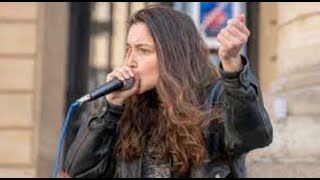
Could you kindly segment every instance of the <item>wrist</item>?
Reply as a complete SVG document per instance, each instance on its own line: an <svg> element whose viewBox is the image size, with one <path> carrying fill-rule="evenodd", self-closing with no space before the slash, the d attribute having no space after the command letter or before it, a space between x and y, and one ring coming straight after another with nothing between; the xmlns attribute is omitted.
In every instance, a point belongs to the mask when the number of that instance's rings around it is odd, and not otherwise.
<svg viewBox="0 0 320 180"><path fill-rule="evenodd" d="M106 99L105 100L106 104L105 115L109 114L110 115L117 116L121 116L124 111L125 107L123 106L125 105L121 106L113 104Z"/></svg>
<svg viewBox="0 0 320 180"><path fill-rule="evenodd" d="M117 99L110 99L106 98L107 102L112 105L115 106L123 107L122 106L124 105L124 101Z"/></svg>
<svg viewBox="0 0 320 180"><path fill-rule="evenodd" d="M235 72L240 71L243 67L243 66L240 55L236 57L231 57L227 59L221 59L222 66L224 71L229 72Z"/></svg>

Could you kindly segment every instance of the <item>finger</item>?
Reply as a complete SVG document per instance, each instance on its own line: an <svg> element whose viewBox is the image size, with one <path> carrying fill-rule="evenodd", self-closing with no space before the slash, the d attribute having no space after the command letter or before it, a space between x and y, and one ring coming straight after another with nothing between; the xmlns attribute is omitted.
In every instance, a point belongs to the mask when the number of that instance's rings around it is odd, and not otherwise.
<svg viewBox="0 0 320 180"><path fill-rule="evenodd" d="M110 73L107 77L107 82L112 80L116 78L122 81L126 80L125 79L122 74L118 69L115 69L114 71Z"/></svg>
<svg viewBox="0 0 320 180"><path fill-rule="evenodd" d="M126 79L123 72L119 70L117 70L117 72L116 70L114 74L115 76L115 77L122 81L124 81Z"/></svg>
<svg viewBox="0 0 320 180"><path fill-rule="evenodd" d="M242 43L243 44L239 39L239 38L235 36L228 32L227 28L226 30L221 33L221 36L227 41L224 43L224 47L228 49L238 48L241 47Z"/></svg>
<svg viewBox="0 0 320 180"><path fill-rule="evenodd" d="M110 72L112 73L107 74L106 78L106 82L112 81L110 80L117 78L114 76L114 72Z"/></svg>
<svg viewBox="0 0 320 180"><path fill-rule="evenodd" d="M240 22L244 23L245 22L245 18L244 14L240 13L242 14L240 14L236 17Z"/></svg>
<svg viewBox="0 0 320 180"><path fill-rule="evenodd" d="M228 40L230 44L239 44L240 42L238 39L238 38L228 31L228 28L225 28L222 33L223 36Z"/></svg>
<svg viewBox="0 0 320 180"><path fill-rule="evenodd" d="M219 33L219 35L217 37L218 42L220 42L222 46L228 49L230 46L229 40L221 33Z"/></svg>
<svg viewBox="0 0 320 180"><path fill-rule="evenodd" d="M125 67L123 67L119 69L119 71L123 76L125 79L129 79L130 78L130 74L129 73Z"/></svg>
<svg viewBox="0 0 320 180"><path fill-rule="evenodd" d="M229 42L230 40L229 34L227 34L227 32L226 28L223 28L220 32L221 35L225 37Z"/></svg>
<svg viewBox="0 0 320 180"><path fill-rule="evenodd" d="M113 73L108 74L106 82L108 82L114 79L119 78L115 75L114 71ZM120 80L121 80L121 79L120 78Z"/></svg>
<svg viewBox="0 0 320 180"><path fill-rule="evenodd" d="M234 36L237 40L238 41L242 44L246 42L247 40L247 36L243 33L238 30L238 29L231 25L229 25L226 29L229 33L233 35L233 38Z"/></svg>
<svg viewBox="0 0 320 180"><path fill-rule="evenodd" d="M128 74L132 77L134 77L134 74L131 68L127 66L124 66L124 68Z"/></svg>
<svg viewBox="0 0 320 180"><path fill-rule="evenodd" d="M237 29L238 27L238 30L244 33L248 36L250 35L250 32L247 28L244 23L241 22L237 19L232 19L230 22L230 24L236 27Z"/></svg>

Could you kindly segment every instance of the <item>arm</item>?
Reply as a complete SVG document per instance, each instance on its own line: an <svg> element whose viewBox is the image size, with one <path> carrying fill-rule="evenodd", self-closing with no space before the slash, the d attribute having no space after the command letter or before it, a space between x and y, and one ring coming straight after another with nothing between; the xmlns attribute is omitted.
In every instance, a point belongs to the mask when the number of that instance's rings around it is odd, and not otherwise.
<svg viewBox="0 0 320 180"><path fill-rule="evenodd" d="M220 32L217 38L221 45L218 53L221 60L220 67L220 73L224 82L223 87L223 100L226 106L225 113L225 122L224 127L225 133L224 138L226 147L232 151L238 151L237 153L247 152L253 149L266 146L272 142L272 127L267 113L264 107L260 89L257 80L250 70L249 62L244 57L240 56L240 50L245 44L250 36L250 32L245 24L245 16L241 14L236 17L228 21L228 25Z"/></svg>
<svg viewBox="0 0 320 180"><path fill-rule="evenodd" d="M116 137L117 122L120 118L123 111L123 107L108 104L107 110L100 116L92 118L86 123L82 125L78 132L75 140L69 149L67 154L66 159L64 166L64 170L69 176L74 177L113 177L115 167L115 163L113 155L113 150Z"/></svg>
<svg viewBox="0 0 320 180"><path fill-rule="evenodd" d="M241 56L243 67L239 72L225 72L221 64L219 68L221 76L224 82L220 99L224 101L225 106L224 117L225 115L224 130L224 140L227 150L239 155L248 152L253 149L267 146L272 142L273 132L271 123L268 115L264 107L260 89L257 79L252 73L250 69L249 62L245 57Z"/></svg>

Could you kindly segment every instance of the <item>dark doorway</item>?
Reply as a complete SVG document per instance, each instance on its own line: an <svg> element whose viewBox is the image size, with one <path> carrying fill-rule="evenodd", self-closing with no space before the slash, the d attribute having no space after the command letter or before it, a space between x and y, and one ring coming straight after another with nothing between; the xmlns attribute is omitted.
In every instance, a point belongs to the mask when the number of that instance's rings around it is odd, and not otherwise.
<svg viewBox="0 0 320 180"><path fill-rule="evenodd" d="M70 105L77 99L87 93L88 81L88 70L89 58L90 36L90 26L91 6L91 2L71 2L69 7L70 11L69 28L69 39L67 76L67 87L65 107L65 112L66 114ZM65 141L65 150L67 150L74 139L79 126L79 117L82 108L77 109L72 118L69 126Z"/></svg>
<svg viewBox="0 0 320 180"><path fill-rule="evenodd" d="M250 60L251 67L255 75L259 78L259 71L258 67L259 67L258 61L259 53L258 55L259 45L258 39L259 35L258 33L259 31L259 2L247 2L247 21L248 29L249 29L251 33L247 44L247 55Z"/></svg>

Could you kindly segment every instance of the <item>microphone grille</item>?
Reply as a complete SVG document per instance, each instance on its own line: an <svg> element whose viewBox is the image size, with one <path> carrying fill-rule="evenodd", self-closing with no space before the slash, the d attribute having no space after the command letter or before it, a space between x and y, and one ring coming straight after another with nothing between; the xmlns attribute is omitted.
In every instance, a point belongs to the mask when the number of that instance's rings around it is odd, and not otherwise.
<svg viewBox="0 0 320 180"><path fill-rule="evenodd" d="M122 89L125 90L131 89L134 85L135 81L134 78L129 78L131 79L126 79L125 81Z"/></svg>

